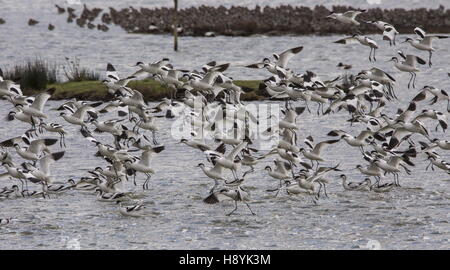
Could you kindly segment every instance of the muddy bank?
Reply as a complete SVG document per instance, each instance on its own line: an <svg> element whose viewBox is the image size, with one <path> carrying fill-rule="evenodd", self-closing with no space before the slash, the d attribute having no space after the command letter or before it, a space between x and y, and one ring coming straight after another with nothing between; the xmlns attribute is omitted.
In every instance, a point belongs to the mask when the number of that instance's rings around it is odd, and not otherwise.
<svg viewBox="0 0 450 270"><path fill-rule="evenodd" d="M216 7L202 6L182 9L178 11L179 31L181 35L196 36L214 35L245 36L257 34L271 35L346 34L358 31L365 33L379 33L375 26L364 23L357 27L349 27L326 17L331 11L342 12L356 8L347 6L334 6L330 9L323 6L310 7L285 5L276 7L263 7L257 6L253 9L236 6L228 8L222 6ZM68 22L75 22L78 26L106 31L108 25L117 25L130 33L147 33L156 34L171 33L174 13L173 8L137 8L131 7L117 10L111 6L108 11L97 8L89 8L85 5L83 9L78 11L68 8ZM450 10L441 6L435 9L420 8L416 9L383 9L377 8L369 9L358 17L358 21L381 20L393 24L400 33L413 33L413 29L418 25L430 33L450 33ZM93 23L99 15L101 23ZM61 7L56 11L61 15Z"/></svg>
<svg viewBox="0 0 450 270"><path fill-rule="evenodd" d="M80 82L72 82L49 84L46 88L55 88L56 90L52 97L53 100L69 99L74 98L81 100L92 100L90 101L99 100L104 101L112 99L112 96L108 94L106 86L101 81L84 81ZM143 94L145 101L159 101L166 97L170 96L169 90L158 82L150 79L138 81L132 81L127 85L131 88L139 91ZM247 80L245 81L235 81L236 85L252 90L242 95L241 100L246 101L261 100L267 98L267 93L263 90L259 90L259 85L261 82L257 80ZM36 94L41 91L28 90L24 90L24 94L29 95ZM181 91L177 95L178 99L182 98L185 92Z"/></svg>

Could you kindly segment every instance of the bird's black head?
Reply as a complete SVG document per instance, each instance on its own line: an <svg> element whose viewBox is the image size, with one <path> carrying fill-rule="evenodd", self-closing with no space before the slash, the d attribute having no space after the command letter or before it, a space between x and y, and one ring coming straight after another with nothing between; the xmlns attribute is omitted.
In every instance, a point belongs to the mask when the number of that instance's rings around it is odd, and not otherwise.
<svg viewBox="0 0 450 270"><path fill-rule="evenodd" d="M410 38L406 38L402 43L409 42L409 41L413 41L414 40Z"/></svg>

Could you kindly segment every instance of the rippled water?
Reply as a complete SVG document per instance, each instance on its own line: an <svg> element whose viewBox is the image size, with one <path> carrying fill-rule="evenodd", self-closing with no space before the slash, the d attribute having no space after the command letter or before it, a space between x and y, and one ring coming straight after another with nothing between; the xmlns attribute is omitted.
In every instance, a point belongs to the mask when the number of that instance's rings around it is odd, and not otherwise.
<svg viewBox="0 0 450 270"><path fill-rule="evenodd" d="M301 249L305 248L318 249L328 248L347 249L364 247L370 239L379 241L382 248L392 249L413 248L427 249L448 248L450 239L449 220L450 199L448 194L450 177L438 170L425 172L426 164L421 157L413 161L417 164L412 175L401 174L400 180L403 187L384 194L344 191L339 180L332 181L327 188L329 198L321 198L317 206L313 205L309 197L290 197L283 193L276 197L264 190L278 185L262 169L273 161L269 158L257 166L257 172L249 176L245 185L251 190L252 200L251 207L258 214L252 217L244 205L240 205L237 214L230 217L224 215L235 207L230 201L216 205L207 205L202 202L212 183L196 165L205 159L199 152L183 145L176 144L167 132L172 120L160 119L159 125L165 127L158 139L167 147L154 161L153 166L157 171L151 180L151 189L146 192L128 182L124 188L142 193L147 204L147 216L143 218L121 217L115 204L100 202L89 192L71 191L45 199L41 198L20 198L0 201L1 218L12 217L18 221L0 228L0 248L22 248L33 249L66 248L70 239L78 239L81 248L134 249L224 249ZM69 132L65 156L52 167L57 180L63 182L72 177L77 178L87 175L85 170L106 164L93 156L96 150L90 143L81 137L76 129L66 125ZM341 114L320 117L304 114L298 121L300 128L299 136L300 142L311 133L317 141L325 138L325 134L331 129L340 128L356 133L362 126L348 128L347 115ZM362 176L353 169L356 165L364 163L358 150L339 142L325 151L329 161L328 165L340 163L342 168L352 181L363 180ZM14 121L15 126L0 124L1 140L20 135L28 126ZM5 115L10 107L1 101L0 115ZM56 101L48 103L46 110L57 105ZM0 187L13 184L5 180L0 183ZM99 136L105 143L111 139L107 136ZM137 182L143 184L144 178L140 175ZM442 153L446 159L450 159L449 153ZM52 151L59 151L58 146L52 146ZM56 122L64 124L59 117ZM392 181L389 175L385 181ZM50 115L57 117L51 110ZM15 156L15 163L20 160Z"/></svg>
<svg viewBox="0 0 450 270"><path fill-rule="evenodd" d="M172 120L158 119L162 130L158 139L167 147L153 162L157 171L151 180L151 189L145 192L129 183L125 187L143 193L149 215L143 218L125 218L120 215L116 205L97 201L90 192L71 191L48 199L38 198L22 198L10 200L0 200L0 218L12 217L18 220L0 228L0 249L42 249L65 248L76 239L82 249L102 248L107 249L269 249L347 249L365 247L369 240L377 240L385 249L449 249L450 225L449 176L439 170L426 172L422 157L415 159L416 166L412 175L400 174L401 187L385 194L344 191L339 180L332 182L326 187L330 198L320 198L319 205L314 206L308 197L292 197L282 194L275 198L264 190L278 185L262 169L272 161L271 157L257 166L257 172L251 175L245 185L251 190L253 201L251 205L257 216L251 216L243 205L239 206L238 214L230 217L224 215L234 208L233 202L219 205L206 205L201 201L207 194L211 182L196 165L205 160L200 152L178 144L170 137L169 128ZM11 1L0 0L3 8L0 17L6 18L7 24L0 26L1 45L0 67L38 55L51 60L62 61L65 56L78 56L83 63L101 71L111 61L124 76L134 70L128 66L139 60L152 61L167 55L178 68L197 68L210 60L235 63L227 73L237 79L262 78L268 76L265 72L239 68L236 64L250 63L276 52L299 45L304 45L304 51L289 63L298 73L309 69L329 79L341 74L335 67L338 62L352 64L354 72L376 66L389 72L398 79L397 92L401 100L388 106L391 113L398 107L404 108L417 91L405 89L409 75L396 72L390 63L385 62L400 48L409 53L415 53L426 58L427 54L410 49L405 45L394 48L381 41L381 36L373 36L382 46L377 52L377 62L372 64L367 61L368 51L360 46L344 46L330 43L341 36L316 37L312 36L290 37L229 37L203 38L181 37L179 53L172 53L171 36L129 35L114 27L107 33L82 29L65 22L65 16L54 15L54 10L37 11L42 2L52 8L53 1L27 1L31 10L16 8ZM59 182L87 175L85 171L105 164L93 155L96 149L87 141L81 138L77 129L65 125L68 131L66 155L52 169ZM326 138L325 134L332 129L340 128L355 134L362 126L349 127L344 113L319 117L306 113L299 118L299 142L311 133L317 142ZM436 46L432 69L424 67L417 77L418 88L426 84L448 89L450 54L449 41L441 41ZM339 163L352 182L362 180L362 176L353 169L356 165L365 163L358 150L339 142L325 151L329 161L323 164L330 165ZM0 123L0 140L20 135L29 127L16 121L11 123ZM29 17L37 16L41 11L46 14L36 27L25 26ZM45 107L55 122L64 123L50 108L59 104L52 101ZM0 115L5 116L12 107L4 101L0 101ZM48 21L58 26L53 32L46 31ZM433 132L433 136L448 138L448 134ZM1 180L0 187L13 184L8 180ZM440 151L443 158L450 160L450 154ZM14 18L21 18L14 25L7 23ZM433 130L434 122L426 121L428 127ZM104 141L111 140L108 136L98 136ZM442 104L435 109L446 111ZM52 146L53 152L60 149L56 146ZM140 176L137 180L141 183L145 180ZM14 153L16 163L21 162Z"/></svg>

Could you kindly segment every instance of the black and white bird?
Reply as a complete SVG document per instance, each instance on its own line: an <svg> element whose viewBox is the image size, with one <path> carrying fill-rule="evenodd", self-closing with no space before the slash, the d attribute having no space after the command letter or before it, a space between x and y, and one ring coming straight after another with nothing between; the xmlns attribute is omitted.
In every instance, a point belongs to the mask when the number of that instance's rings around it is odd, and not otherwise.
<svg viewBox="0 0 450 270"><path fill-rule="evenodd" d="M124 216L138 217L142 217L144 215L144 211L145 207L144 204L140 203L129 205L123 205L121 201L117 201L117 202L119 205L119 212Z"/></svg>
<svg viewBox="0 0 450 270"><path fill-rule="evenodd" d="M106 79L102 81L104 85L108 88L108 93L114 96L124 96L132 94L130 88L126 87L128 83L137 78L134 76L130 76L124 79L120 79L118 73L114 67L111 63L107 63Z"/></svg>
<svg viewBox="0 0 450 270"><path fill-rule="evenodd" d="M240 186L235 187L237 188L225 188L221 189L217 192L212 193L206 198L202 201L208 204L213 204L217 203L221 201L221 196L224 196L228 198L233 200L235 203L235 207L231 212L226 215L229 216L235 212L237 210L238 206L238 202L241 202L245 204L250 211L252 215L256 215L252 210L249 205L248 203L250 200L250 193L242 187Z"/></svg>
<svg viewBox="0 0 450 270"><path fill-rule="evenodd" d="M403 41L408 43L413 47L419 50L424 51L428 51L429 55L429 59L428 61L430 68L432 64L431 60L432 54L435 50L432 45L433 40L438 39L444 39L449 37L450 36L436 35L427 35L424 30L418 27L417 26L414 30L414 31L418 37L417 39L407 38Z"/></svg>
<svg viewBox="0 0 450 270"><path fill-rule="evenodd" d="M394 26L390 24L383 21L367 21L367 23L370 23L376 26L379 30L383 31L383 40L385 40L389 41L390 46L394 45L395 47L396 43L395 44L396 37L399 33L395 28Z"/></svg>
<svg viewBox="0 0 450 270"><path fill-rule="evenodd" d="M145 174L147 177L143 185L143 189L148 189L148 184L152 174L156 172L151 167L151 162L154 156L164 150L164 146L158 146L156 147L150 147L146 150L142 152L141 156L137 161L130 160L126 160L124 164L128 175L134 175L135 179L136 177L137 172ZM136 183L134 179L134 183Z"/></svg>
<svg viewBox="0 0 450 270"><path fill-rule="evenodd" d="M369 178L365 178L363 181L359 182L347 182L347 176L344 174L343 174L338 177L342 179L342 184L345 190L367 191L369 191L370 190L371 182Z"/></svg>
<svg viewBox="0 0 450 270"><path fill-rule="evenodd" d="M366 11L364 10L351 10L343 13L339 13L331 12L332 13L328 15L327 18L335 19L342 23L352 25L359 26L360 24L361 23L356 20L356 16Z"/></svg>
<svg viewBox="0 0 450 270"><path fill-rule="evenodd" d="M405 60L403 61L398 61L400 60L396 57L392 57L389 61L393 61L394 62L394 66L399 70L403 72L407 72L411 74L411 77L408 83L408 88L410 88L411 81L414 89L415 88L416 72L420 71L416 65L417 63L422 65L426 65L426 61L419 57L414 55L409 55L411 54L405 55L402 51L398 51L399 55Z"/></svg>
<svg viewBox="0 0 450 270"><path fill-rule="evenodd" d="M303 50L303 46L299 46L299 47L292 48L285 51L280 54L273 53L273 57L275 58L275 62L271 62L269 58L264 58L262 62L253 64L247 65L244 67L251 68L255 68L259 69L261 68L265 68L270 72L276 75L278 75L278 71L277 67L282 69L286 69L288 63L292 58Z"/></svg>
<svg viewBox="0 0 450 270"><path fill-rule="evenodd" d="M358 43L362 45L370 47L369 57L369 61L372 61L372 51L373 53L373 60L376 61L376 57L375 55L376 49L380 48L379 47L377 43L372 39L358 34L354 34L353 36L338 40L333 43L344 44L356 44Z"/></svg>

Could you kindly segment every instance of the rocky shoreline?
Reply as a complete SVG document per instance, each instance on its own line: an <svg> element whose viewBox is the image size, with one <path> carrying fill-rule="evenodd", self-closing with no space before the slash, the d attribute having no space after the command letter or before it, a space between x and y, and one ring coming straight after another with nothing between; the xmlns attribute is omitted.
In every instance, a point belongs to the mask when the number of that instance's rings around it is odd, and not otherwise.
<svg viewBox="0 0 450 270"><path fill-rule="evenodd" d="M375 26L364 22L370 20L381 20L393 24L400 33L413 33L413 29L418 26L430 33L450 33L450 9L446 9L442 6L435 9L420 8L416 9L388 9L372 8L358 16L358 20L362 22L360 26L350 28L345 25L325 17L332 12L343 12L356 8L347 6L333 6L330 10L324 6L311 7L283 5L278 7L258 6L252 9L245 7L234 6L229 8L222 6L217 7L203 6L186 8L178 11L178 30L180 35L193 36L213 36L217 35L236 36L245 36L261 34L268 35L306 35L347 34L359 31L365 33L378 33L379 31ZM172 25L174 13L174 9L164 7L151 9L130 7L118 10L110 6L109 11L98 8L89 8L85 5L82 10L75 10L67 7L67 22L75 22L78 26L105 31L109 29L107 25L116 25L131 33L166 34L172 32ZM56 5L58 14L64 14L66 9ZM99 15L102 23L94 22Z"/></svg>

